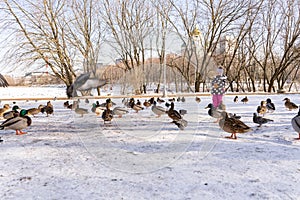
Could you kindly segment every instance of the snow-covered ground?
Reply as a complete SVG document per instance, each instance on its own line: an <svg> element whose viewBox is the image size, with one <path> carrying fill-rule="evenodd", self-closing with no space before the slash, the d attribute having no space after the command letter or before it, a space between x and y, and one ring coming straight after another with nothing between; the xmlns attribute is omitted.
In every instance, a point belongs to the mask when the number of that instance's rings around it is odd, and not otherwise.
<svg viewBox="0 0 300 200"><path fill-rule="evenodd" d="M179 130L166 115L158 118L148 108L136 113L132 110L126 115L121 118L114 118L111 125L103 125L102 119L91 112L83 117L81 117L63 106L63 101L52 101L54 108L54 115L47 117L41 113L32 119L32 125L25 130L29 133L25 135L17 135L11 130L1 130L0 135L4 141L0 145L0 193L1 199L116 199L139 199L173 199L177 200L204 199L300 199L300 142L293 139L299 135L291 127L291 119L297 114L298 110L288 111L284 108L282 100L286 97L300 105L300 94L283 94L281 95L257 95L249 96L249 104L233 103L234 96L229 95L225 96L225 103L228 111L242 116L241 120L253 128L253 131L243 134L238 134L238 140L230 140L223 137L231 135L221 130L204 108L211 101L211 97L201 97L201 103L197 104L194 97L186 97L186 102L175 102L175 109L186 109L188 113L183 117L189 122L185 130ZM277 108L275 112L264 116L275 121L259 128L252 121L252 115L259 103L268 97L272 98ZM0 97L19 94L27 96L24 88L19 91L3 87L0 91ZM40 104L46 104L46 101L15 101L17 105L22 108L36 107ZM63 88L43 91L41 88L36 94L44 94L56 96L65 95ZM91 99L89 103L82 101L79 106L90 109L92 103L96 101ZM112 99L118 106L122 106L121 99ZM8 103L13 106L13 101L2 101L1 106ZM105 100L99 100L101 104ZM245 96L239 95L240 99Z"/></svg>

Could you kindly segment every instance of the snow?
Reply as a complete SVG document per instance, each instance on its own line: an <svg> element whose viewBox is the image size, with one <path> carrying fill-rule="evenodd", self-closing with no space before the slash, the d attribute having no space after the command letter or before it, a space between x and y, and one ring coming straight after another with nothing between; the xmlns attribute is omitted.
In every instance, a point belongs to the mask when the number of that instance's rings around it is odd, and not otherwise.
<svg viewBox="0 0 300 200"><path fill-rule="evenodd" d="M241 120L253 128L253 131L243 134L237 134L238 140L231 140L223 137L231 135L221 130L204 108L212 99L208 96L203 96L199 104L195 102L195 97L186 97L186 102L175 102L175 109L185 109L189 112L184 117L188 122L186 129L182 131L175 126L167 116L157 118L149 108L136 113L132 110L126 115L121 118L114 118L111 125L103 125L102 119L91 112L87 115L81 117L72 111L63 107L63 101L57 100L51 101L54 106L54 115L47 117L42 113L32 118L33 124L25 130L29 133L25 135L17 135L11 130L1 130L0 135L4 141L0 145L0 191L1 199L126 199L187 199L300 199L299 181L300 177L300 142L293 139L299 135L291 127L291 120L299 110L289 111L285 109L282 101L286 96L299 105L299 94L281 94L279 95L249 95L249 104L233 103L234 95L226 95L224 100L228 111L242 116ZM1 88L0 97L40 96L60 96L65 95L65 88L39 88ZM275 112L264 116L275 121L259 128L252 121L252 114L261 101L270 97L278 108ZM47 100L35 101L18 100L15 104L24 109L36 107L40 104L46 104ZM88 104L81 100L80 107L87 108L90 112L91 104L96 101L91 99ZM120 99L111 98L118 106L122 105ZM13 101L1 101L1 106L7 103L13 106ZM240 99L245 96L241 93ZM99 100L101 104L105 100Z"/></svg>

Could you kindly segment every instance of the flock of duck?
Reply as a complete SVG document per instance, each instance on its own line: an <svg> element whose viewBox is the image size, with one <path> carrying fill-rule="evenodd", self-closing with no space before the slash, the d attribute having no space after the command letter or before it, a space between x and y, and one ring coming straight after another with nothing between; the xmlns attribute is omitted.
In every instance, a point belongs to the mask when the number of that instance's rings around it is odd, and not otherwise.
<svg viewBox="0 0 300 200"><path fill-rule="evenodd" d="M236 133L244 133L248 132L253 129L240 120L241 117L231 113L226 113L224 106L222 106L219 108L214 108L212 104L210 104L205 108L209 108L208 114L213 117L216 118L219 125L225 132L231 133L231 136L225 138L233 139L237 139ZM253 123L258 124L260 128L262 125L274 121L264 117L266 113L273 113L276 109L275 105L269 97L265 100L261 101L260 105L257 106L256 112L253 113ZM296 139L300 140L300 108L298 114L292 118L291 123L294 129L299 135ZM293 110L298 109L298 107L295 103L291 102L289 98L286 98L282 100L285 101L284 105L286 109L290 111ZM247 96L240 101L246 104L249 100ZM234 96L236 97L232 100L236 103L238 103L238 96Z"/></svg>
<svg viewBox="0 0 300 200"><path fill-rule="evenodd" d="M91 111L102 118L104 125L111 124L112 120L116 117L120 118L131 110L137 113L147 108L151 108L151 110L157 117L161 117L163 115L167 115L172 120L171 123L175 124L180 130L184 130L188 126L188 121L184 119L184 115L187 114L187 110L181 109L176 111L174 101L186 102L184 97L173 98L164 100L158 97L156 99L153 97L149 99L146 99L143 103L138 99L130 98L122 100L122 106L117 106L109 97L105 102L100 104L98 100L92 104ZM49 100L46 105L40 105L36 108L24 109L20 109L14 101L12 107L8 104L4 104L3 108L0 108L0 117L5 120L0 125L0 129L8 129L15 130L17 135L21 135L27 133L22 131L24 129L31 125L32 121L30 117L34 116L40 113L46 113L47 116L51 115L54 111L53 106ZM237 139L237 134L249 132L253 129L241 121L241 117L231 113L226 112L226 106L222 104L219 108L215 108L211 103L207 105L208 111L208 115L216 119L219 126L222 130L232 134L225 138L233 139ZM265 113L273 113L276 109L274 104L269 97L268 99L261 101L260 105L257 106L256 112L253 113L253 122L257 124L260 128L264 124L274 121L271 119L265 118ZM79 107L80 101L75 99L71 105L69 101L64 102L64 107L73 111L77 114L83 117L84 115L90 113L88 109ZM300 108L298 113L291 121L292 126L299 135L296 139L300 139ZM296 104L292 102L286 97L284 105L288 110L294 110L299 108ZM195 98L196 103L201 103L200 96ZM240 101L247 104L248 98L246 97ZM238 96L236 96L233 101L238 104ZM87 99L85 103L90 103Z"/></svg>

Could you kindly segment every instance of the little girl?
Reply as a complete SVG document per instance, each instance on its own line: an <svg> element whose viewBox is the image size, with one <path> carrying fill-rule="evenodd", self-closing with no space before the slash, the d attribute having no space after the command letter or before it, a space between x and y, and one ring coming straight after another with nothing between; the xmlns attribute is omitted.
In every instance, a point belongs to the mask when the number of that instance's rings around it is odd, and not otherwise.
<svg viewBox="0 0 300 200"><path fill-rule="evenodd" d="M223 75L223 71L222 67L219 67L217 70L218 74L213 80L211 84L212 86L211 90L213 105L215 108L219 108L221 105L223 100L222 99L225 92L225 81L227 78L227 77Z"/></svg>

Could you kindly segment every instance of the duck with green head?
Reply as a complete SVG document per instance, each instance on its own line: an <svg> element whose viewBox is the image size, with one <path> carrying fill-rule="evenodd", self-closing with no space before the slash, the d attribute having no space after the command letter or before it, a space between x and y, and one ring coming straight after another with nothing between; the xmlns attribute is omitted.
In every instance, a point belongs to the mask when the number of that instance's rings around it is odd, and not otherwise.
<svg viewBox="0 0 300 200"><path fill-rule="evenodd" d="M0 127L1 130L5 129L9 129L14 130L16 131L16 135L19 135L26 134L26 132L23 132L22 129L24 129L31 125L32 121L30 117L26 115L28 114L27 110L23 109L22 109L19 114L20 115L9 119L8 119L1 124Z"/></svg>

